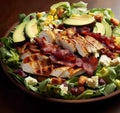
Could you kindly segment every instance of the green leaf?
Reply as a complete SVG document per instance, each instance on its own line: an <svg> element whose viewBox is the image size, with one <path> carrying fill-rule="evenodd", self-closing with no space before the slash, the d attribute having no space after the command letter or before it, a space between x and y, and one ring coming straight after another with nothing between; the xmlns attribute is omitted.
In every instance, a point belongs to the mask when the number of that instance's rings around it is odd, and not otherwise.
<svg viewBox="0 0 120 113"><path fill-rule="evenodd" d="M26 14L22 13L18 15L20 16L19 17L20 23L23 22L24 18L25 20Z"/></svg>
<svg viewBox="0 0 120 113"><path fill-rule="evenodd" d="M68 80L66 81L69 83L74 83L78 81L79 77L73 77Z"/></svg>
<svg viewBox="0 0 120 113"><path fill-rule="evenodd" d="M64 9L64 14L63 12L62 17L63 19L69 16L70 16L71 12L71 10L70 3L68 2L58 2L60 3L56 3L51 6L50 9L55 9L59 10L60 8Z"/></svg>
<svg viewBox="0 0 120 113"><path fill-rule="evenodd" d="M113 30L113 36L118 37L120 37L120 25L116 26Z"/></svg>
<svg viewBox="0 0 120 113"><path fill-rule="evenodd" d="M87 99L92 97L94 93L94 90L86 89L88 90L86 90L81 94L76 97L76 99Z"/></svg>
<svg viewBox="0 0 120 113"><path fill-rule="evenodd" d="M24 78L23 77L19 75L14 73L13 71L14 70L9 67L7 67L8 69L8 73L12 75L13 75L13 76L16 80L17 82L24 85Z"/></svg>
<svg viewBox="0 0 120 113"><path fill-rule="evenodd" d="M110 18L113 17L114 17L114 15L113 11L109 8L93 8L89 10L89 12L95 14L95 15L98 14L103 14L105 19L109 22L110 22Z"/></svg>
<svg viewBox="0 0 120 113"><path fill-rule="evenodd" d="M34 92L38 92L38 83L37 79L34 78L30 76L28 76L24 79L24 83L27 89L34 91Z"/></svg>
<svg viewBox="0 0 120 113"><path fill-rule="evenodd" d="M43 80L45 81L39 82L39 91L42 92L47 92L47 84L49 83L50 79L49 78L47 79Z"/></svg>
<svg viewBox="0 0 120 113"><path fill-rule="evenodd" d="M114 92L115 88L116 90L116 85L113 83L109 83L111 84L107 84L104 90L103 94L105 95L112 94L110 93Z"/></svg>
<svg viewBox="0 0 120 113"><path fill-rule="evenodd" d="M80 2L72 3L71 5L72 7L77 8L87 8L88 3L82 2L84 1L78 1Z"/></svg>
<svg viewBox="0 0 120 113"><path fill-rule="evenodd" d="M0 40L4 46L8 49L12 49L10 48L13 47L13 41L11 37L2 37Z"/></svg>
<svg viewBox="0 0 120 113"><path fill-rule="evenodd" d="M6 49L8 48L2 47L0 49L0 57L3 62L12 67L17 68L20 64L20 59L19 55L16 50L17 49L11 48L10 50Z"/></svg>
<svg viewBox="0 0 120 113"><path fill-rule="evenodd" d="M72 93L68 91L68 93L63 95L62 94L62 98L67 99L75 99L75 97L76 96L72 95Z"/></svg>
<svg viewBox="0 0 120 113"><path fill-rule="evenodd" d="M82 1L81 1L71 4L71 12L73 15L76 14L80 14L80 15L84 13L87 13L87 6L88 4Z"/></svg>

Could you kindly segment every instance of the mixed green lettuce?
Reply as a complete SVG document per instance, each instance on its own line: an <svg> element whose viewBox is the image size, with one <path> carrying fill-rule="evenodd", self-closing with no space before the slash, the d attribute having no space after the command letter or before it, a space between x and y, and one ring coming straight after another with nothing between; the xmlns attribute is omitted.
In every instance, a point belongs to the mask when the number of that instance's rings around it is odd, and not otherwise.
<svg viewBox="0 0 120 113"><path fill-rule="evenodd" d="M17 67L16 68L20 65L20 57L17 51L14 47L13 45L13 41L11 37L7 38L8 37L3 37L2 39L1 37L1 41L4 45L0 48L0 57L2 60L3 61L8 65L13 67Z"/></svg>

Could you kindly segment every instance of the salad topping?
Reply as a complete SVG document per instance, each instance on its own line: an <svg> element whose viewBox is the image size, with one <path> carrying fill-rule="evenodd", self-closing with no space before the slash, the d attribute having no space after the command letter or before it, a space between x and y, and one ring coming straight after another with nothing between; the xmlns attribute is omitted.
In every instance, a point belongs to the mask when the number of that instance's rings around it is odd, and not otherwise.
<svg viewBox="0 0 120 113"><path fill-rule="evenodd" d="M98 97L110 94L120 88L120 28L120 24L119 20L115 18L113 13L111 9L107 8L97 8L87 9L87 3L81 1L76 3L62 2L57 3L52 5L49 11L45 12L41 12L31 13L29 15L21 14L19 15L20 21L18 25L11 31L7 37L0 38L3 45L0 49L1 59L3 63L7 66L7 70L9 74L15 78L18 82L29 90L39 94L43 96L52 97L62 99L85 99Z"/></svg>

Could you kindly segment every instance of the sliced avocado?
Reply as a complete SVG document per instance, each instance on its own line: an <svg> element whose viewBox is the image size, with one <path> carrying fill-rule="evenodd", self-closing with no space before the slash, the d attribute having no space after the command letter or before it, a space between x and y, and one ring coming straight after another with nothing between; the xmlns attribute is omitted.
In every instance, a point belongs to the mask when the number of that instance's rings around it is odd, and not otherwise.
<svg viewBox="0 0 120 113"><path fill-rule="evenodd" d="M25 28L25 32L28 37L31 38L35 37L38 33L37 22L37 20L35 19L30 20L26 25Z"/></svg>
<svg viewBox="0 0 120 113"><path fill-rule="evenodd" d="M110 37L111 37L112 33L112 29L110 25L108 24L109 23L104 20L102 22L103 26L104 24L105 30L105 36Z"/></svg>
<svg viewBox="0 0 120 113"><path fill-rule="evenodd" d="M76 16L68 18L62 22L67 25L78 26L88 25L94 22L95 22L95 18L93 16L89 15L79 15L81 16Z"/></svg>
<svg viewBox="0 0 120 113"><path fill-rule="evenodd" d="M94 33L101 33L101 35L104 35L105 33L105 27L102 23L98 22L97 21L93 30Z"/></svg>
<svg viewBox="0 0 120 113"><path fill-rule="evenodd" d="M13 40L15 43L24 41L25 40L24 31L25 26L27 23L27 21L25 21L23 22L16 27L16 29L13 34Z"/></svg>

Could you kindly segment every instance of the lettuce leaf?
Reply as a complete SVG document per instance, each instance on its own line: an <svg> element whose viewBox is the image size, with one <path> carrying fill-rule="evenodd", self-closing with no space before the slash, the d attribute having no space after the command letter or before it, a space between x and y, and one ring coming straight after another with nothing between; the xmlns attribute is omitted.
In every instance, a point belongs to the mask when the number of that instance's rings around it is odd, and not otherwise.
<svg viewBox="0 0 120 113"><path fill-rule="evenodd" d="M74 14L72 15L76 14L79 14L80 15L84 13L87 13L87 6L88 4L82 1L81 1L71 4L71 15Z"/></svg>
<svg viewBox="0 0 120 113"><path fill-rule="evenodd" d="M120 37L120 25L116 26L113 30L113 36L118 37Z"/></svg>
<svg viewBox="0 0 120 113"><path fill-rule="evenodd" d="M9 51L7 48L3 47L0 48L0 52L1 56L0 54L0 59L9 66L16 68L20 65L20 59L19 55L16 50L17 49L11 48Z"/></svg>
<svg viewBox="0 0 120 113"><path fill-rule="evenodd" d="M95 15L99 14L103 14L105 19L106 19L106 22L107 20L110 24L110 18L113 17L114 17L114 15L113 11L109 8L93 8L89 10L89 13L93 13Z"/></svg>

